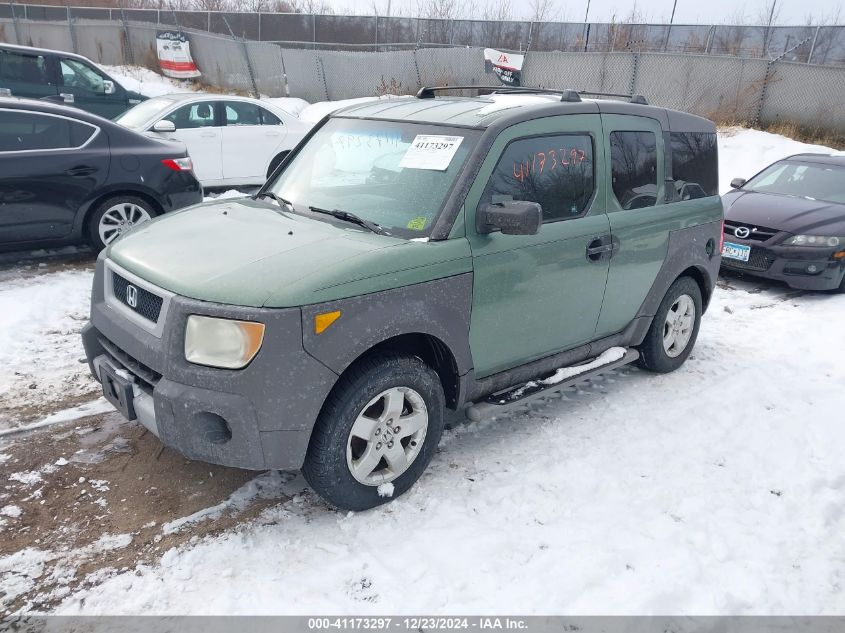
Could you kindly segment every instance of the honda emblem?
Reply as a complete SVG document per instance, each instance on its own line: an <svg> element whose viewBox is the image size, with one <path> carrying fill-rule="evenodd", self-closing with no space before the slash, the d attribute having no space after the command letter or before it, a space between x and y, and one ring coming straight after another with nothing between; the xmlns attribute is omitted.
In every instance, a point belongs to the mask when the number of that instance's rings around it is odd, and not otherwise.
<svg viewBox="0 0 845 633"><path fill-rule="evenodd" d="M137 308L138 298L138 292L136 287L130 284L126 289L126 301L129 306L133 308Z"/></svg>

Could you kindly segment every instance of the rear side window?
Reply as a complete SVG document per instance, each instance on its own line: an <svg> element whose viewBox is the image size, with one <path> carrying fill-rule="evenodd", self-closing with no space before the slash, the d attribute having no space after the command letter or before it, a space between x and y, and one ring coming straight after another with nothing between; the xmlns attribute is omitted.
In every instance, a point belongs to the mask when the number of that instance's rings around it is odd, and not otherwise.
<svg viewBox="0 0 845 633"><path fill-rule="evenodd" d="M701 133L673 132L670 134L672 163L672 175L674 183L673 201L682 201L717 195L718 189L717 137L715 133Z"/></svg>
<svg viewBox="0 0 845 633"><path fill-rule="evenodd" d="M595 188L593 148L591 136L585 134L566 134L517 140L509 144L504 151L485 189L482 199L482 204L519 200L539 203L543 211L543 222L550 222L582 216L587 210Z"/></svg>
<svg viewBox="0 0 845 633"><path fill-rule="evenodd" d="M282 125L282 122L277 116L265 109L261 108L260 112L262 119L262 125Z"/></svg>
<svg viewBox="0 0 845 633"><path fill-rule="evenodd" d="M208 127L215 127L214 103L208 102L201 102L199 103L186 105L179 108L163 119L173 122L177 129L190 129Z"/></svg>
<svg viewBox="0 0 845 633"><path fill-rule="evenodd" d="M261 108L254 104L243 102L226 102L225 107L226 125L230 126L245 125L261 125Z"/></svg>
<svg viewBox="0 0 845 633"><path fill-rule="evenodd" d="M26 83L44 85L49 84L46 59L44 56L28 55L0 51L0 78L12 82Z"/></svg>
<svg viewBox="0 0 845 633"><path fill-rule="evenodd" d="M654 133L641 131L618 131L610 133L612 179L612 186L615 197L623 209L636 209L654 206L657 201L657 160L656 137Z"/></svg>
<svg viewBox="0 0 845 633"><path fill-rule="evenodd" d="M85 144L96 132L96 128L87 124L57 117L32 113L2 111L0 118L0 151L21 151L77 148Z"/></svg>

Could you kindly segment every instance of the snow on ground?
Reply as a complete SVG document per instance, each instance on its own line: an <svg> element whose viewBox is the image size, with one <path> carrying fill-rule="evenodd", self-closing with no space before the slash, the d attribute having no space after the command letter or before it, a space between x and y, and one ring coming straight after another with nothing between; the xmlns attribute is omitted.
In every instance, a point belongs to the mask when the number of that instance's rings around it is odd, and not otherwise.
<svg viewBox="0 0 845 633"><path fill-rule="evenodd" d="M748 179L775 161L794 154L809 152L843 155L845 153L823 146L804 143L779 135L758 130L735 127L719 130L719 191L723 194L731 190L730 181L737 177Z"/></svg>
<svg viewBox="0 0 845 633"><path fill-rule="evenodd" d="M840 353L845 341L841 323L845 296L750 293L753 283L733 282L738 289L719 289L706 316L694 355L679 372L661 377L629 368L575 390L534 412L462 426L446 433L440 451L427 473L412 491L384 508L356 515L331 512L307 493L265 511L257 521L191 547L169 551L157 567L133 569L69 599L58 610L63 613L433 613L800 614L841 613L844 556L845 432L840 421L845 383ZM801 347L795 347L795 332L801 332Z"/></svg>
<svg viewBox="0 0 845 633"><path fill-rule="evenodd" d="M191 92L196 91L196 86L188 81L168 78L146 68L137 66L104 66L100 67L125 88L148 97L155 97L169 94Z"/></svg>
<svg viewBox="0 0 845 633"><path fill-rule="evenodd" d="M715 295L693 356L680 371L661 377L629 367L565 392L563 397L528 411L447 430L433 465L410 493L375 511L345 514L328 510L299 479L262 475L225 503L236 505L252 495L290 499L264 510L255 521L167 552L156 566L138 566L64 600L59 613L441 613L832 614L844 611L845 509L845 432L840 421L845 395L843 295L793 293L780 286L761 290L756 283L731 279ZM85 374L77 332L87 314L90 270L5 279L0 286L0 397L28 398L30 379L57 396L78 387L69 377ZM720 136L720 188L737 176L749 176L770 162L809 146L763 132L733 129ZM21 550L19 558L2 560L3 592L20 592L36 583L44 564L36 550ZM225 508L214 506L166 527L183 531Z"/></svg>
<svg viewBox="0 0 845 633"><path fill-rule="evenodd" d="M2 413L13 406L17 408L33 406L83 395L91 391L87 365L78 360L84 356L79 335L80 329L89 316L91 273L87 270L65 271L3 282L0 286L0 430L18 424L17 416Z"/></svg>

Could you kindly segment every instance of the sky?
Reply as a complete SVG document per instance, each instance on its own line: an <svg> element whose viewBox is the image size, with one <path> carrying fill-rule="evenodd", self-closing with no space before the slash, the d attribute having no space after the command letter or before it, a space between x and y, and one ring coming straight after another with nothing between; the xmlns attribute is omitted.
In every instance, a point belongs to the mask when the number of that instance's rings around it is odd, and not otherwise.
<svg viewBox="0 0 845 633"><path fill-rule="evenodd" d="M746 2L734 0L678 0L674 23L733 23L738 16L744 16L746 22L758 23L770 0L753 0ZM672 11L673 0L590 0L589 21L610 21L615 14L619 18L630 14L635 6L643 21L668 22ZM821 17L831 19L843 6L842 0L777 0L777 24L806 24L808 16ZM327 0L329 5L342 12L373 14L373 5L379 7L379 14L385 14L390 1L392 15L416 15L418 0ZM555 19L583 22L588 0L553 0ZM531 13L530 0L510 0L514 19L529 18ZM475 17L480 17L486 3L497 6L501 0L474 0L479 8ZM837 23L845 25L845 9Z"/></svg>

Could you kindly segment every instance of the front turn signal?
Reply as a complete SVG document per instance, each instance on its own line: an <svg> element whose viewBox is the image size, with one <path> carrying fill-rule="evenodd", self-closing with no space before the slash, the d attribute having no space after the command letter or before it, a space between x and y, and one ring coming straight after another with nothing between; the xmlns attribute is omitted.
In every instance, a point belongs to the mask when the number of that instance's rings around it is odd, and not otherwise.
<svg viewBox="0 0 845 633"><path fill-rule="evenodd" d="M339 309L331 312L323 313L316 315L314 323L315 330L315 334L319 335L331 326L335 321L341 317L342 313Z"/></svg>

